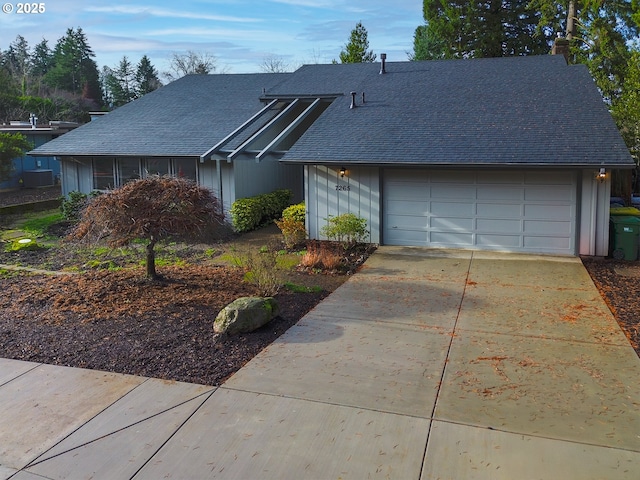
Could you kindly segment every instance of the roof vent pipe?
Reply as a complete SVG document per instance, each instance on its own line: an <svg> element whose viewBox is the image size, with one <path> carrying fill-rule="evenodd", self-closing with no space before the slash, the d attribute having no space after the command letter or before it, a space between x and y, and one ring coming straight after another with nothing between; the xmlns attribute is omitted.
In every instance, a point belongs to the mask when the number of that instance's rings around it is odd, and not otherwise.
<svg viewBox="0 0 640 480"><path fill-rule="evenodd" d="M362 102L364 105L365 101L365 92L362 92Z"/></svg>
<svg viewBox="0 0 640 480"><path fill-rule="evenodd" d="M385 74L386 72L386 60L387 56L386 53L382 53L380 54L381 64L381 68L379 73L381 74Z"/></svg>
<svg viewBox="0 0 640 480"><path fill-rule="evenodd" d="M353 91L351 92L350 92L352 99L350 107L350 109L352 109L356 108L356 99L355 101L356 93L358 92Z"/></svg>

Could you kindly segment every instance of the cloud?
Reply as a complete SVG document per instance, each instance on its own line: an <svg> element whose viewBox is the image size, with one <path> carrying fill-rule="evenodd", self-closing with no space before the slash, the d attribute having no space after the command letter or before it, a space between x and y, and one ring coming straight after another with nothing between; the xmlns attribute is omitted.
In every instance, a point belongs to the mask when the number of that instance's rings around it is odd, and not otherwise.
<svg viewBox="0 0 640 480"><path fill-rule="evenodd" d="M112 6L106 6L86 7L84 10L88 12L112 14L133 15L149 15L154 17L208 20L243 23L261 22L262 20L257 18L234 16L205 14L201 12L189 12L177 10L172 10L154 7L127 5L116 5Z"/></svg>

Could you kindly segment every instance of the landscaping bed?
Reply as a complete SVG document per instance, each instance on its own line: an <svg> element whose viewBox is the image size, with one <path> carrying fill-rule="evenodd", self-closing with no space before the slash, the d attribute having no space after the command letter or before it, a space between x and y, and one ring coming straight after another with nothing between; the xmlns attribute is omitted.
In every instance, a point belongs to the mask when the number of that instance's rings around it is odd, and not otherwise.
<svg viewBox="0 0 640 480"><path fill-rule="evenodd" d="M81 247L56 240L65 232L65 224L54 224L48 230L50 235L37 240L44 248L0 253L0 264L47 270L57 275L0 269L0 357L131 374L210 385L220 384L300 319L355 271L371 252L372 248L360 248L357 255L348 255L339 244L330 246L345 262L341 271L324 272L320 269L294 267L302 256L283 250L280 231L272 226L240 236L233 236L208 244L191 245L173 244L159 248L157 262L161 281L148 281L142 264L144 245L134 245L127 249L111 249L100 246ZM275 296L281 311L277 318L252 333L214 338L213 321L220 310L238 297L259 295L259 288L245 279L246 268L234 266L244 250L275 256L284 266L281 271L282 286Z"/></svg>
<svg viewBox="0 0 640 480"><path fill-rule="evenodd" d="M608 306L636 352L640 357L640 262L622 261L610 259L599 259L585 258L583 263Z"/></svg>
<svg viewBox="0 0 640 480"><path fill-rule="evenodd" d="M0 357L101 370L211 385L219 385L294 324L353 273L372 252L372 248L361 248L347 252L338 244L311 244L318 257L328 250L341 257L342 269L329 272L318 266L294 267L301 258L283 249L281 235L274 225L258 231L201 245L172 244L158 249L158 271L164 278L154 283L146 279L142 264L144 245L135 245L126 250L94 246L82 247L57 241L67 227L59 222L49 229L49 235L37 240L46 248L13 252L0 251L0 263L47 270L58 275L0 269ZM275 296L282 311L276 319L255 332L215 339L212 320L223 307L238 297L258 294L258 287L246 281L244 268L233 266L243 249L278 256L284 265L282 283L287 284ZM634 349L640 356L640 263L609 260L583 259L584 264Z"/></svg>

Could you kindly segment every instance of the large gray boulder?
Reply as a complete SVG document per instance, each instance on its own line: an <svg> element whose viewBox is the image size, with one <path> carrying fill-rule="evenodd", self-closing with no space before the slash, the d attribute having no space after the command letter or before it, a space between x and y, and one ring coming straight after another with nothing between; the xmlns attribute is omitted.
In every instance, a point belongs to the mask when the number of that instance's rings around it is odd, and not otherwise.
<svg viewBox="0 0 640 480"><path fill-rule="evenodd" d="M279 307L275 299L271 297L241 297L236 300L222 309L217 316L214 322L214 332L217 334L230 334L245 333L253 331L259 328L267 323L277 316L279 312Z"/></svg>

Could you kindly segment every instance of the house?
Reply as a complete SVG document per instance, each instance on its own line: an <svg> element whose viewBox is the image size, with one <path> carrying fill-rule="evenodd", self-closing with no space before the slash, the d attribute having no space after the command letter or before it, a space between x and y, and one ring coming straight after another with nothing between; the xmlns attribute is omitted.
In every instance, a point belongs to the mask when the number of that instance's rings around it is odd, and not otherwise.
<svg viewBox="0 0 640 480"><path fill-rule="evenodd" d="M137 175L154 172L178 174L176 160L188 158L193 163L183 170L222 196L226 209L235 198L252 195L263 189L287 186L306 198L307 226L310 237L319 239L327 218L349 212L366 218L371 242L382 244L476 249L564 255L607 255L608 248L610 170L634 168L634 163L585 65L568 65L561 55L422 62L387 62L383 55L381 64L307 65L290 74L189 76L113 112L90 125L36 150L33 154L52 154L62 158L64 191L109 187ZM163 158L162 153L174 160L157 168L148 161Z"/></svg>
<svg viewBox="0 0 640 480"><path fill-rule="evenodd" d="M60 180L60 164L53 156L33 157L27 154L21 157L13 159L13 171L11 178L0 184L0 190L22 187L36 187L53 185ZM12 134L21 133L34 147L38 147L77 127L78 124L71 122L52 121L45 125L35 124L36 118L32 117L31 122L13 121L8 125L0 126L0 132Z"/></svg>
<svg viewBox="0 0 640 480"><path fill-rule="evenodd" d="M32 156L53 155L61 161L63 196L74 190L86 193L96 190L105 190L122 185L129 180L152 174L170 174L195 180L214 191L227 212L236 199L269 192L279 188L292 188L295 201L302 201L302 166L281 164L273 155L256 162L255 153L245 153L244 141L253 138L266 138L264 134L275 135L271 121L279 112L279 105L271 105L267 110L261 100L262 93L282 81L289 74L238 74L234 75L192 75L184 77L92 121L62 138L31 151ZM213 146L226 138L225 142L219 145L220 154L212 161ZM243 124L242 137L228 135ZM261 115L253 121L246 122L261 111Z"/></svg>

